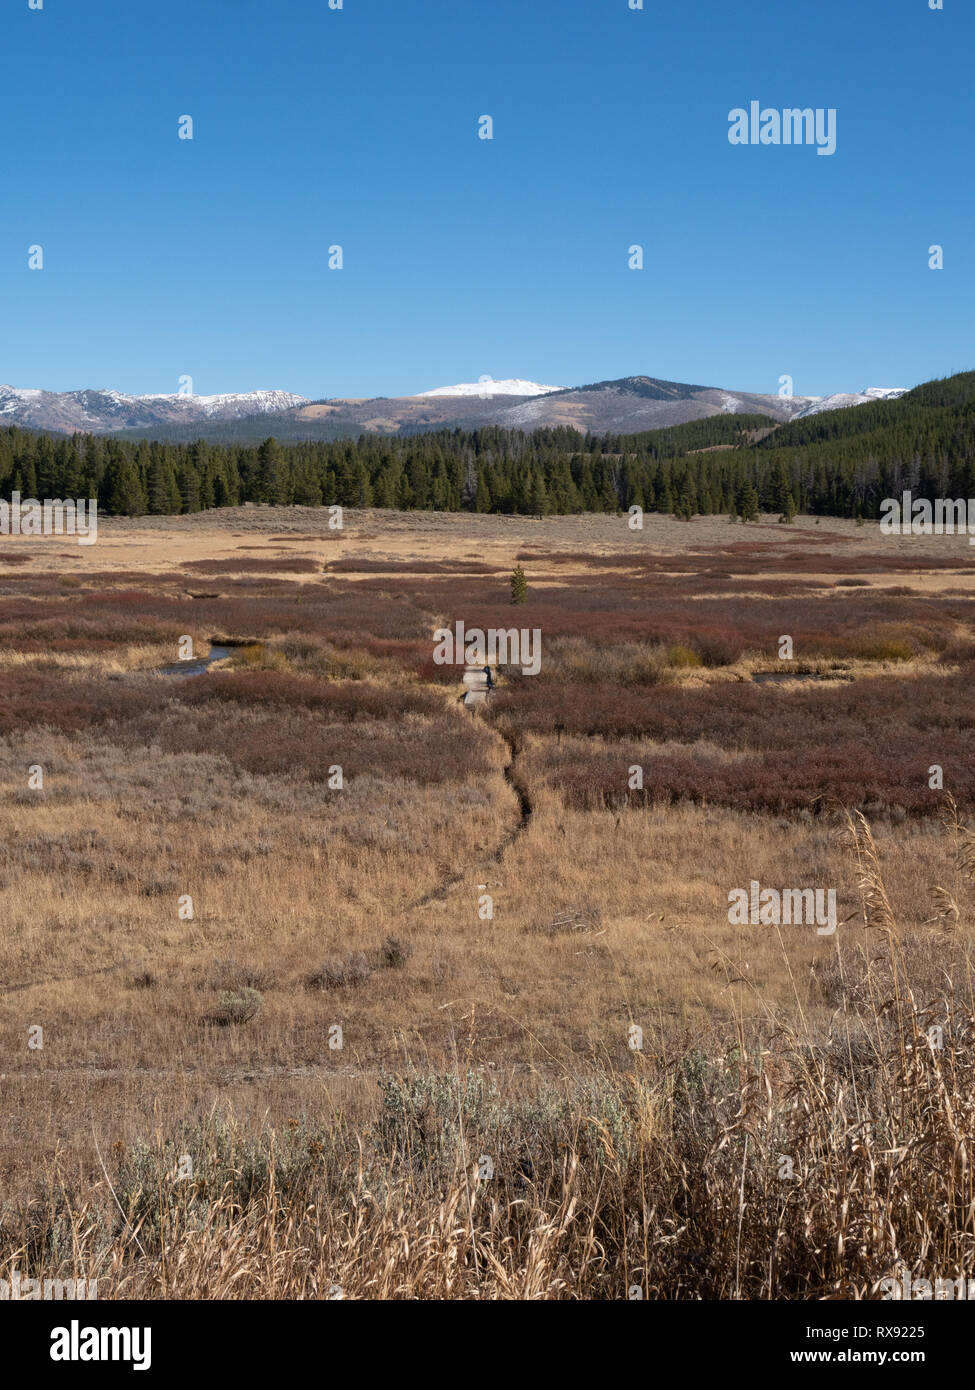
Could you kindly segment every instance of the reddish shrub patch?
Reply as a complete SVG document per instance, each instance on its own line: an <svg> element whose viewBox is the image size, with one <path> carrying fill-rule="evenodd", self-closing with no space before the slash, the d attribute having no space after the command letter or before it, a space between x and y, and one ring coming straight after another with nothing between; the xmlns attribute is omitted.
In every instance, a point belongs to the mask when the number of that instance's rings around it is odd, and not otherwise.
<svg viewBox="0 0 975 1390"><path fill-rule="evenodd" d="M316 560L284 557L280 559L259 559L255 557L246 557L239 559L185 561L182 568L201 574L212 575L246 572L260 573L266 572L314 573L320 571L320 564Z"/></svg>

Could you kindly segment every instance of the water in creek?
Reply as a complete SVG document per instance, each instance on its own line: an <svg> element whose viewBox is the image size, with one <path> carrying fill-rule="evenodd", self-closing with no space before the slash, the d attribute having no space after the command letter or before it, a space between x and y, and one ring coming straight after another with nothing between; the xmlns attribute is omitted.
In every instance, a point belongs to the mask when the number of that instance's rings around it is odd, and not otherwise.
<svg viewBox="0 0 975 1390"><path fill-rule="evenodd" d="M840 673L830 675L818 673L802 672L791 673L787 672L764 672L752 674L752 683L773 683L805 681L841 680L848 678Z"/></svg>
<svg viewBox="0 0 975 1390"><path fill-rule="evenodd" d="M213 663L231 655L231 648L226 646L211 645L209 652L205 657L195 657L191 659L178 661L159 668L159 674L188 677L198 675L202 673Z"/></svg>

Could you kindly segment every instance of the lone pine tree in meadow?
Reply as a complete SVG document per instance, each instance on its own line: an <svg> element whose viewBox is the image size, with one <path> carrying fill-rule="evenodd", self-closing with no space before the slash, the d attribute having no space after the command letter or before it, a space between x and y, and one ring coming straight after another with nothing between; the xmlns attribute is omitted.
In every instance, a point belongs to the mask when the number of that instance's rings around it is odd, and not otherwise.
<svg viewBox="0 0 975 1390"><path fill-rule="evenodd" d="M519 563L514 569L511 579L511 604L520 604L525 602L527 598L527 580L523 569Z"/></svg>

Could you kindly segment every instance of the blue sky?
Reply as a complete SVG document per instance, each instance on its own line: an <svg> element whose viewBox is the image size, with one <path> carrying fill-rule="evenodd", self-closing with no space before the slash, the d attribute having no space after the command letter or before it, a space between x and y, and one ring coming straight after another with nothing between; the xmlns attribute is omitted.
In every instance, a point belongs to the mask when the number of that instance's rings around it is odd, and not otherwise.
<svg viewBox="0 0 975 1390"><path fill-rule="evenodd" d="M625 0L346 0L340 12L320 0L46 0L40 12L20 0L2 5L4 167L0 203L0 382L58 390L108 386L135 393L176 391L185 374L200 393L283 387L311 397L397 395L488 375L571 385L636 373L772 393L787 373L800 395L904 385L972 367L975 85L975 11L963 0L932 13L926 0L653 0L634 12ZM836 107L837 153L823 158L811 147L731 146L727 113L755 99L765 107ZM928 246L944 245L945 270L928 269ZM44 270L27 269L28 246L44 246ZM628 270L627 249L644 246L645 269ZM494 119L494 141L477 139L479 116ZM177 139L178 118L193 116L194 140ZM343 246L344 269L328 270L329 245Z"/></svg>

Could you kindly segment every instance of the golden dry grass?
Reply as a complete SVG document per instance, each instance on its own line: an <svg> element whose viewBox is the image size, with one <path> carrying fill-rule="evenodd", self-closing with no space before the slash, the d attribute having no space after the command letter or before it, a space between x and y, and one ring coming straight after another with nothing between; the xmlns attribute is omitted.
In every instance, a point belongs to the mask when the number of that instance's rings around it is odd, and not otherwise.
<svg viewBox="0 0 975 1390"><path fill-rule="evenodd" d="M944 797L939 815L850 826L839 805L814 818L761 816L723 804L575 810L548 775L555 734L519 731L464 713L449 682L431 686L391 649L360 650L340 631L301 645L302 611L224 664L254 677L327 685L352 679L377 698L397 684L438 702L419 712L351 724L320 710L228 702L229 740L208 744L210 724L180 697L160 706L155 668L175 657L167 638L80 649L2 647L0 671L20 681L56 676L65 705L88 690L146 693L140 739L121 718L68 728L31 721L0 739L0 786L5 846L0 884L0 1019L5 1117L0 1162L8 1204L2 1258L64 1269L70 1243L114 1293L147 1296L365 1297L621 1297L634 1282L650 1296L806 1296L869 1287L897 1257L939 1240L946 1270L959 1264L971 1240L969 1146L946 1195L957 1218L903 1207L894 1244L877 1213L895 1188L903 1206L919 1167L897 1167L871 1139L846 1232L839 1150L863 1141L866 1100L850 1097L842 1047L861 1055L885 1114L904 1119L897 1143L955 1153L972 1142L966 1093L970 1048L971 841ZM378 560L389 569L334 577L329 594L366 593L366 605L399 602L428 582L397 567L486 558L503 575L531 540L530 581L553 592L599 591L599 571L545 559L578 543L592 521L593 554L631 556L618 519L349 516L342 538L281 530L312 524L292 509L258 515L106 524L92 584L90 553L52 556L85 595L158 583L188 559L242 560L242 570L173 580L178 589L222 592L245 574L248 556ZM375 1135L390 1107L389 1077L446 1076L435 1099L414 1096L406 1143L470 1075L525 1112L508 1124L479 1100L469 1140L535 1152L536 1174L506 1166L499 1186L472 1179L466 1120L440 1146L436 1182ZM742 928L728 923L729 889L766 883L835 885L843 924L835 940L806 927ZM193 1123L200 1156L236 1138L193 1203L143 1211L150 1174L165 1171ZM245 1203L237 1190L240 1164L283 1143L301 1151L302 1186L265 1180ZM765 1166L800 1113L795 1150L808 1158L801 1198L785 1197ZM680 687L739 680L771 665L753 652L715 670L672 662L668 679ZM920 1062L916 1037L929 1005L954 1021L950 1078L937 1057ZM904 663L846 660L845 679L948 674L933 650ZM688 527L649 517L640 546L676 556ZM310 739L350 775L334 794L299 754ZM586 681L587 640L564 638L558 656L567 681ZM967 575L940 571L908 577L912 587L971 592ZM714 1237L675 1238L692 1197L713 1223ZM556 739L561 760L615 743L567 732ZM730 528L714 519L692 529L694 546L725 546ZM444 615L443 572L431 569L428 630ZM834 534L837 554L864 541L852 523L815 528ZM280 591L260 586L240 603L258 619ZM811 602L834 592L835 574L809 570ZM253 989L261 997L256 1015L235 1024L232 1004ZM424 750L423 778L393 770L411 750ZM119 1173L140 1209L119 1224ZM361 1136L376 1146L367 1181L355 1163ZM260 752L289 733L296 757ZM319 578L281 571L291 594ZM344 1135L328 1163L310 1145ZM45 767L43 793L28 788L28 766ZM185 626L193 632L197 601L184 596ZM744 1162L750 1191L746 1211L737 1195ZM890 584L882 556L868 586ZM643 1051L630 1049L631 1025L644 1029ZM42 1050L27 1047L33 1026L44 1027ZM38 1173L54 1183L38 1207ZM22 573L5 594L31 591ZM705 1088L688 1100L688 1074Z"/></svg>

